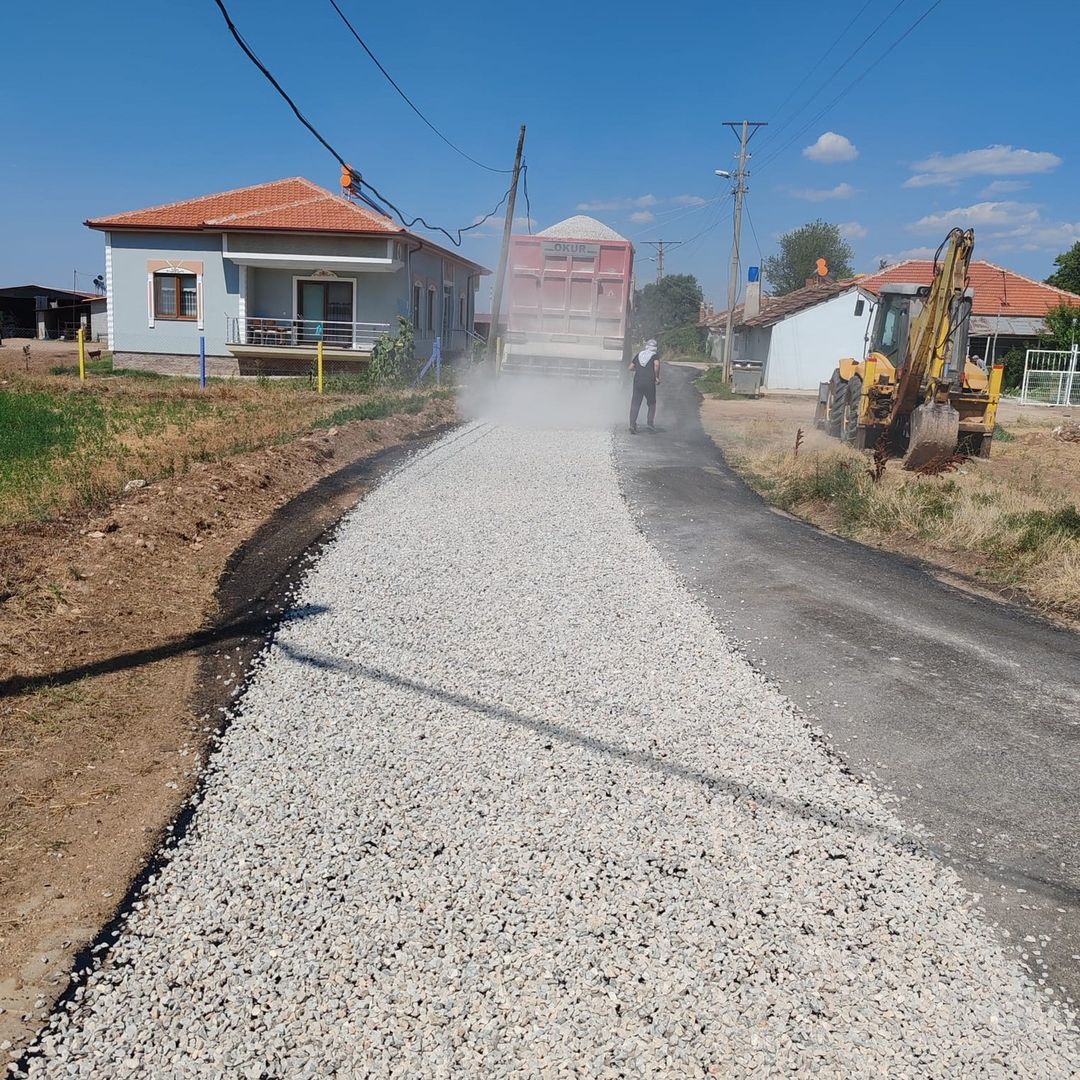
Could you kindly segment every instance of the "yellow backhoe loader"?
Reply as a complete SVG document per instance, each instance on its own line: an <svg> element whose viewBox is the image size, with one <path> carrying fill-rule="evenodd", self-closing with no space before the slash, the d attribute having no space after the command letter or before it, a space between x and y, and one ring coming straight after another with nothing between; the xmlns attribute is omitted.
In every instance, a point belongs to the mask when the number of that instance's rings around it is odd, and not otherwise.
<svg viewBox="0 0 1080 1080"><path fill-rule="evenodd" d="M933 280L929 286L889 284L882 287L865 360L843 359L829 382L821 384L816 419L818 426L860 449L884 447L890 456L904 456L904 468L916 470L931 467L960 453L988 458L995 425L1003 373L1002 365L995 365L989 373L968 358L968 329L973 293L966 285L974 244L974 231L953 229L935 254Z"/></svg>

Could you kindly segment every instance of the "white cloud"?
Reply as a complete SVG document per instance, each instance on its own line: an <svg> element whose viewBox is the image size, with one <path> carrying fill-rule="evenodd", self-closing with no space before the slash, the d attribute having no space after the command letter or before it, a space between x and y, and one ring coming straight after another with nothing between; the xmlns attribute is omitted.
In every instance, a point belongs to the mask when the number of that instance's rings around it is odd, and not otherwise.
<svg viewBox="0 0 1080 1080"><path fill-rule="evenodd" d="M868 234L869 230L858 221L849 221L851 222L841 223L838 227L842 236L849 239L856 239L865 238Z"/></svg>
<svg viewBox="0 0 1080 1080"><path fill-rule="evenodd" d="M856 189L851 185L846 183L841 183L830 189L792 189L791 194L797 198L814 202L849 198L856 193Z"/></svg>
<svg viewBox="0 0 1080 1080"><path fill-rule="evenodd" d="M1036 223L1040 218L1039 209L1031 204L1009 201L988 201L924 216L908 228L919 231L937 231L960 227L999 226L1004 227Z"/></svg>
<svg viewBox="0 0 1080 1080"><path fill-rule="evenodd" d="M1062 251L1080 240L1080 223L1066 223L1042 223L1024 224L1008 230L992 233L986 238L996 250L1005 252L1018 251L1034 252L1039 251Z"/></svg>
<svg viewBox="0 0 1080 1080"><path fill-rule="evenodd" d="M981 149L950 155L936 153L912 166L916 173L903 182L905 188L919 188L931 186L954 186L965 178L975 176L1012 176L1042 173L1056 169L1063 160L1055 154L1045 151L1034 151L1002 145L994 145Z"/></svg>
<svg viewBox="0 0 1080 1080"><path fill-rule="evenodd" d="M636 223L648 223L655 220L655 216L651 211L645 210L641 210L635 212L630 215L630 220Z"/></svg>
<svg viewBox="0 0 1080 1080"><path fill-rule="evenodd" d="M825 132L811 145L804 148L802 152L804 156L819 163L828 164L853 161L859 156L859 152L849 139L842 135L832 132Z"/></svg>
<svg viewBox="0 0 1080 1080"><path fill-rule="evenodd" d="M1003 194L1013 193L1030 187L1029 181L1015 180L995 180L980 192L980 196L985 198Z"/></svg>
<svg viewBox="0 0 1080 1080"><path fill-rule="evenodd" d="M538 226L536 219L523 215L513 217L513 228L519 230L525 230L536 229Z"/></svg>
<svg viewBox="0 0 1080 1080"><path fill-rule="evenodd" d="M682 194L674 197L671 201L674 204L684 206L701 206L706 204L707 200L699 195Z"/></svg>
<svg viewBox="0 0 1080 1080"><path fill-rule="evenodd" d="M611 211L650 207L657 204L657 198L651 194L647 194L637 197L619 198L580 203L576 206L579 211Z"/></svg>

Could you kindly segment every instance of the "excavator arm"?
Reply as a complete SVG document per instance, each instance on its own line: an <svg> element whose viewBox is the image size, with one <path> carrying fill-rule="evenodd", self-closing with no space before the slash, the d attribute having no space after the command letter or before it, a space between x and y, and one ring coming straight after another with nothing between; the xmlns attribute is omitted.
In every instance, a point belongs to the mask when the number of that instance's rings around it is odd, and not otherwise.
<svg viewBox="0 0 1080 1080"><path fill-rule="evenodd" d="M946 376L949 352L967 282L974 244L974 232L957 228L950 232L935 258L935 272L928 296L912 326L889 421L890 425L901 423L905 417L910 417L910 433L904 465L905 469L917 469L955 452L959 429L959 414L949 401L950 381Z"/></svg>

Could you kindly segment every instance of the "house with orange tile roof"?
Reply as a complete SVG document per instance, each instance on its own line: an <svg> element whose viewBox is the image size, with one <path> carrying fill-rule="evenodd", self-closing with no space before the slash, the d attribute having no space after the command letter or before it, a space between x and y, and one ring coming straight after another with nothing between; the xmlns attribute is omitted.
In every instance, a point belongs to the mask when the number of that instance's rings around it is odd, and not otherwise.
<svg viewBox="0 0 1080 1080"><path fill-rule="evenodd" d="M763 387L775 391L816 391L820 383L828 380L841 357L864 357L874 309L883 284L930 285L934 266L931 260L906 260L877 273L846 280L811 279L805 287L779 297L762 296L758 308L739 306L734 312L734 360L754 360L764 364ZM1077 306L1080 316L1080 297L984 261L972 261L968 280L973 291L973 307L969 330L969 353L994 363L1010 349L1037 345L1047 311L1065 302ZM724 332L726 312L708 314L703 321L717 338Z"/></svg>
<svg viewBox="0 0 1080 1080"><path fill-rule="evenodd" d="M200 338L204 339L210 374L307 372L320 339L329 370L356 370L364 366L378 337L396 330L398 315L412 320L419 355L428 356L437 337L444 356L467 352L474 331L475 293L487 268L408 230L381 214L299 176L139 210L91 218L84 224L105 234L108 342L117 366L186 374L197 374Z"/></svg>
<svg viewBox="0 0 1080 1080"><path fill-rule="evenodd" d="M974 291L969 331L969 352L991 364L998 361L1011 349L1037 347L1039 336L1045 332L1044 319L1048 311L1065 303L1080 308L1080 296L1037 281L983 260L973 260L969 269L969 285ZM877 296L885 283L928 285L932 282L933 264L932 260L905 260L876 273L858 278L858 286Z"/></svg>

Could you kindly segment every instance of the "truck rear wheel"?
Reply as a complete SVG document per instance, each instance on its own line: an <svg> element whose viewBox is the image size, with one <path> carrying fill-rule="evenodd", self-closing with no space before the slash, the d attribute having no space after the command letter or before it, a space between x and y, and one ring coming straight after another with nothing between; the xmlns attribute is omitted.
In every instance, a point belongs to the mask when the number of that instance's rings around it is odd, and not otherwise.
<svg viewBox="0 0 1080 1080"><path fill-rule="evenodd" d="M825 424L828 434L834 437L841 437L844 413L847 396L847 382L841 378L839 369L835 369L829 384L829 396L826 420Z"/></svg>
<svg viewBox="0 0 1080 1080"><path fill-rule="evenodd" d="M843 442L854 445L857 439L859 423L859 414L863 384L862 376L855 374L847 382L842 424L841 438Z"/></svg>

